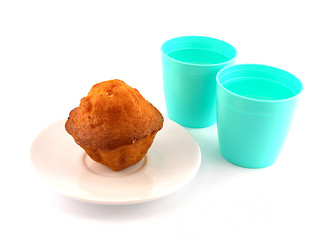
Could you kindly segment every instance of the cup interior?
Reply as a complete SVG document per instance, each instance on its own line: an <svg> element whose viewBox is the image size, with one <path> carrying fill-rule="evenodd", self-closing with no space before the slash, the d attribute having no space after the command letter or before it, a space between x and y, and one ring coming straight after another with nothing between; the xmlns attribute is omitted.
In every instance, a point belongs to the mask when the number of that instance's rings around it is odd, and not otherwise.
<svg viewBox="0 0 320 240"><path fill-rule="evenodd" d="M294 97L300 93L302 89L302 85L298 78L286 71L276 68L264 65L246 64L235 65L222 69L217 76L217 82L222 85L225 89L234 94L243 97L258 100L282 100Z"/></svg>
<svg viewBox="0 0 320 240"><path fill-rule="evenodd" d="M171 39L164 43L161 48L162 52L169 57L174 60L180 62L197 65L216 65L226 63L234 59L236 55L236 51L233 46L223 41L216 39L207 37L195 36L188 36L184 37L180 37Z"/></svg>

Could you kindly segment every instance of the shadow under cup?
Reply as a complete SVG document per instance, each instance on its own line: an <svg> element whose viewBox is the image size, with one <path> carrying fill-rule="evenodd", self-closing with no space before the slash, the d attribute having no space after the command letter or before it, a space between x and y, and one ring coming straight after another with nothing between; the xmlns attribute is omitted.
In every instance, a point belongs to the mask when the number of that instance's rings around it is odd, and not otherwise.
<svg viewBox="0 0 320 240"><path fill-rule="evenodd" d="M223 41L213 38L197 36L187 36L170 39L161 46L163 73L163 83L167 110L169 118L185 127L198 128L207 127L216 123L216 74L223 68L233 63L236 56L236 51L234 47Z"/></svg>
<svg viewBox="0 0 320 240"><path fill-rule="evenodd" d="M220 71L217 76L217 117L218 135L221 154L230 162L236 165L249 168L263 168L272 165L276 160L281 150L287 136L298 98L302 90L302 83L293 75L283 70L269 66L252 64L242 64L227 67Z"/></svg>

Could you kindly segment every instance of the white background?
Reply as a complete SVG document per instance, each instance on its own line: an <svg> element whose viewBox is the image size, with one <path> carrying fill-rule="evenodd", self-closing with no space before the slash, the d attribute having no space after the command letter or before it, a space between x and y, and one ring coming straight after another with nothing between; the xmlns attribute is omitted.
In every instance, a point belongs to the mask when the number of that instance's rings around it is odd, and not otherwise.
<svg viewBox="0 0 320 240"><path fill-rule="evenodd" d="M204 1L200 0L168 1L31 1L0 1L0 33L1 125L1 175L1 224L0 239L40 238L45 239L259 239L320 239L320 202L319 191L320 177L319 170L320 152L319 106L320 68L319 28L320 16L317 1L283 1L279 0L259 1ZM260 63L282 68L296 75L305 85L287 140L277 162L267 169L253 170L237 167L224 160L219 153L216 131L216 126L190 131L200 145L202 153L202 162L199 172L192 182L176 193L163 199L141 204L122 206L108 206L88 204L71 200L57 194L32 168L29 158L30 145L35 137L43 128L68 115L69 111L78 105L81 97L85 96L94 83L115 78L121 79L137 89L166 116L166 111L162 86L160 47L163 42L171 38L185 35L200 35L222 39L234 45L238 51L237 63Z"/></svg>

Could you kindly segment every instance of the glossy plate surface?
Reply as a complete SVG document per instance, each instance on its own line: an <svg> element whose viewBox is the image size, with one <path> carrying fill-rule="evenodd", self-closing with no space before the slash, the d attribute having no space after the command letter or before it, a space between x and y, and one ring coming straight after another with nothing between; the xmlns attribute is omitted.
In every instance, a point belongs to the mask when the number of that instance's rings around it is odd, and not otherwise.
<svg viewBox="0 0 320 240"><path fill-rule="evenodd" d="M53 185L56 191L68 197L78 200L92 203L103 204L131 204L149 201L163 197L175 192L187 184L196 174L200 166L201 160L201 155L199 146L189 133L182 127L169 119L165 119L163 129L158 132L154 141L145 158L136 164L118 172L115 172L104 166L95 162L76 144L71 136L65 131L64 126L65 120L61 120L51 125L42 131L35 139L31 147L30 155L32 163L38 173L46 180Z"/></svg>

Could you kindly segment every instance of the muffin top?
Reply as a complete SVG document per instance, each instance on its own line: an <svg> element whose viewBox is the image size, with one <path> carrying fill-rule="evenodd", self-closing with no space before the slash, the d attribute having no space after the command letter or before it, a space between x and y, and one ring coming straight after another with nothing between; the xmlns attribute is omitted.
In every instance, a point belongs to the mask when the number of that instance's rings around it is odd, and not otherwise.
<svg viewBox="0 0 320 240"><path fill-rule="evenodd" d="M80 105L71 111L65 125L66 131L73 136L75 142L81 146L97 148L98 149L114 149L121 146L131 144L160 130L163 125L163 117L159 111L150 103L144 99L137 89L131 87L121 80L115 79L113 80L105 81L94 85L91 89L87 96L81 99Z"/></svg>

